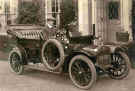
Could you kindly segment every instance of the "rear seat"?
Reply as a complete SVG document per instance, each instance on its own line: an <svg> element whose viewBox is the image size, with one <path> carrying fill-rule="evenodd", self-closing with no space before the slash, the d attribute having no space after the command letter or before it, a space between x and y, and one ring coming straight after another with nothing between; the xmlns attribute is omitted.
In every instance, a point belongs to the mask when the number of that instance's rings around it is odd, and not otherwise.
<svg viewBox="0 0 135 91"><path fill-rule="evenodd" d="M22 39L33 39L38 40L42 38L43 39L45 39L43 35L43 34L42 30L19 30L15 29L17 30L13 30L14 35L19 38Z"/></svg>

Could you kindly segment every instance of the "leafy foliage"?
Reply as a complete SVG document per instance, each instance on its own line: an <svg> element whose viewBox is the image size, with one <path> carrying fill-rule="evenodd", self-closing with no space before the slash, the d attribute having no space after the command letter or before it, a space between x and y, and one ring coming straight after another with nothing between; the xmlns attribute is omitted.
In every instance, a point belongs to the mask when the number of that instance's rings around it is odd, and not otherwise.
<svg viewBox="0 0 135 91"><path fill-rule="evenodd" d="M41 3L36 2L32 2L24 1L26 2L22 2L19 6L19 14L17 18L17 24L34 24L39 25L43 24L45 19L43 19L41 9L42 8L40 4ZM60 27L65 28L66 28L68 24L73 23L71 22L75 21L76 17L76 13L75 15L76 11L75 6L72 0L63 0L63 3L61 5L61 9L62 13L60 15L61 19L60 17L61 24ZM52 16L56 17L55 15ZM54 10L54 7L53 8Z"/></svg>
<svg viewBox="0 0 135 91"><path fill-rule="evenodd" d="M76 14L75 6L72 0L64 0L62 5L61 6L61 12L62 10L61 19L61 27L62 27L66 28L68 24L69 24L75 20L76 18L75 12Z"/></svg>
<svg viewBox="0 0 135 91"><path fill-rule="evenodd" d="M39 3L29 2L22 2L19 6L19 15L17 19L17 23L20 24L41 24L42 22L41 16L42 16L40 12L40 4Z"/></svg>

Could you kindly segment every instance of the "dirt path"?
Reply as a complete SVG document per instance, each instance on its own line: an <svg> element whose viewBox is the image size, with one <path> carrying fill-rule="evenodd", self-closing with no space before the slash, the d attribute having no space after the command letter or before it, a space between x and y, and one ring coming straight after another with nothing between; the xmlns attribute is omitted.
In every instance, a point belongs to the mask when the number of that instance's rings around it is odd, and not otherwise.
<svg viewBox="0 0 135 91"><path fill-rule="evenodd" d="M0 51L0 60L7 60L8 58L8 53L7 53Z"/></svg>
<svg viewBox="0 0 135 91"><path fill-rule="evenodd" d="M51 73L34 70L27 70L24 75L20 76L16 75L11 72L9 68L9 64L5 61L0 61L0 91L85 91L80 89L79 89L74 86L70 80L68 76L64 76L53 74ZM131 73L128 78L127 78L123 80L113 80L107 77L102 77L98 78L97 83L90 89L87 91L135 91L135 70L132 70Z"/></svg>

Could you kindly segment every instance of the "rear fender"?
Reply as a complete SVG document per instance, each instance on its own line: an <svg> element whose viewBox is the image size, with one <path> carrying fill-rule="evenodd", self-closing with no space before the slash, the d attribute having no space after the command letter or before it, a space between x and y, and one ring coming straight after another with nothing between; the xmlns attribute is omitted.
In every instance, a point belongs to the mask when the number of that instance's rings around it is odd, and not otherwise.
<svg viewBox="0 0 135 91"><path fill-rule="evenodd" d="M22 62L25 66L27 64L27 60L26 62L28 56L27 55L26 51L21 45L17 45L14 49L13 47L14 50L19 50L21 54L22 58Z"/></svg>

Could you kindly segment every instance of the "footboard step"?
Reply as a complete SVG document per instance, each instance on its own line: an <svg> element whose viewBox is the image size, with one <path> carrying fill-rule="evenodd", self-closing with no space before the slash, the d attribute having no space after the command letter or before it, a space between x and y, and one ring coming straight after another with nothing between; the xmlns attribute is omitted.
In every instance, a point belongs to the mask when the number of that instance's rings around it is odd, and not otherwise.
<svg viewBox="0 0 135 91"><path fill-rule="evenodd" d="M38 63L36 64L30 63L27 65L25 65L25 68L32 69L41 70L39 71L44 71L57 74L61 74L62 71L61 68L55 71L50 70L45 67L44 64Z"/></svg>

